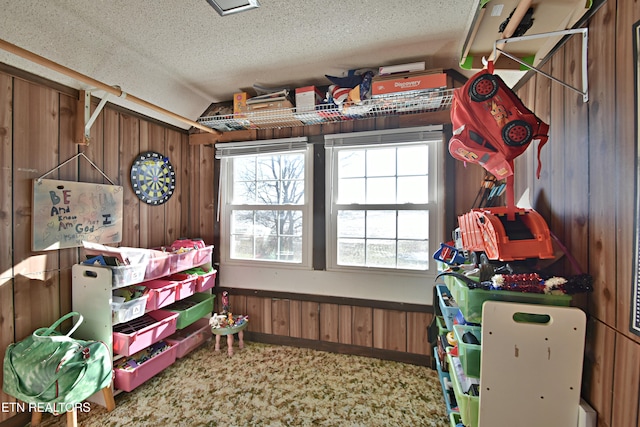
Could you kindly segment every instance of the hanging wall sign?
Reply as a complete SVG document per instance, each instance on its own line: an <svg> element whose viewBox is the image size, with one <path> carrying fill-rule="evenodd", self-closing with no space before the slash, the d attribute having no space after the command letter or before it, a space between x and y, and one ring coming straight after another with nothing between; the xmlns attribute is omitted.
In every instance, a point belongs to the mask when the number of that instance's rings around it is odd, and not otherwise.
<svg viewBox="0 0 640 427"><path fill-rule="evenodd" d="M33 183L32 226L32 250L37 251L58 249L82 246L82 241L104 244L121 242L122 238L123 210L123 187L119 186L55 180L35 179Z"/></svg>

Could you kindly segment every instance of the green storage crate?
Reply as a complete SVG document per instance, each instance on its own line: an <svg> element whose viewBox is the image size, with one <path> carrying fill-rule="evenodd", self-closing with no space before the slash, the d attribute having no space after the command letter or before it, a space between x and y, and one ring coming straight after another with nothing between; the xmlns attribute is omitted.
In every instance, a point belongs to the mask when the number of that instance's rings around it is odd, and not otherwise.
<svg viewBox="0 0 640 427"><path fill-rule="evenodd" d="M213 312L213 303L215 295L207 293L194 293L194 294L163 308L165 310L180 313L177 322L177 329L182 329L190 325L201 318Z"/></svg>
<svg viewBox="0 0 640 427"><path fill-rule="evenodd" d="M451 412L450 415L450 423L451 427L455 427L459 426L462 422L460 414L455 412Z"/></svg>
<svg viewBox="0 0 640 427"><path fill-rule="evenodd" d="M455 372L454 364L450 353L448 352L447 356L450 368L450 375L453 386L454 393L458 405L459 411L463 424L467 427L478 427L479 407L479 396L473 396L463 393L458 377Z"/></svg>
<svg viewBox="0 0 640 427"><path fill-rule="evenodd" d="M452 296L456 302L466 321L470 323L481 323L482 319L482 307L484 302L489 300L533 304L560 306L569 306L572 298L572 295L561 295L539 294L509 291L495 290L471 289L461 280L452 276L445 276L444 280Z"/></svg>
<svg viewBox="0 0 640 427"><path fill-rule="evenodd" d="M436 316L436 324L438 328L439 335L446 335L449 331L446 326L445 320L443 316Z"/></svg>
<svg viewBox="0 0 640 427"><path fill-rule="evenodd" d="M460 359L465 375L472 378L480 378L481 346L481 327L466 325L454 325L454 333L458 348L458 356ZM479 344L463 343L463 335L468 332L471 333L478 339Z"/></svg>

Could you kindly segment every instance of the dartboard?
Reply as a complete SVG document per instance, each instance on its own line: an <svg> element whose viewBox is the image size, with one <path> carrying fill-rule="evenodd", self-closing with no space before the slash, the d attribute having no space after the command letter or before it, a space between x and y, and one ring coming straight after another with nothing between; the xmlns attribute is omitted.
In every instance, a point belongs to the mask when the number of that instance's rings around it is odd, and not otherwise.
<svg viewBox="0 0 640 427"><path fill-rule="evenodd" d="M158 152L148 151L137 156L131 168L131 183L134 191L138 198L149 205L159 205L165 203L171 196L175 188L175 173L169 159Z"/></svg>

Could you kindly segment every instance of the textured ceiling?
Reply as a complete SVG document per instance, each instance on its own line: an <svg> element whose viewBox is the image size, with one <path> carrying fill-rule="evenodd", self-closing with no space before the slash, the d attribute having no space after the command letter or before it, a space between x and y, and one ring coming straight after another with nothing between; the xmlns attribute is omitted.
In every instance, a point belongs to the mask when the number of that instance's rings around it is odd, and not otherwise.
<svg viewBox="0 0 640 427"><path fill-rule="evenodd" d="M233 93L256 85L296 87L309 84L328 85L325 75L343 76L347 70L416 61L425 61L428 68L451 68L460 71L457 62L479 0L321 0L260 0L261 7L247 12L220 17L204 0L0 0L0 38L108 85L120 86L123 91L189 119L196 120L211 103L231 100ZM0 61L75 88L91 89L85 85L0 49ZM126 101L118 100L112 102L183 128L190 126ZM94 92L100 98L104 92Z"/></svg>

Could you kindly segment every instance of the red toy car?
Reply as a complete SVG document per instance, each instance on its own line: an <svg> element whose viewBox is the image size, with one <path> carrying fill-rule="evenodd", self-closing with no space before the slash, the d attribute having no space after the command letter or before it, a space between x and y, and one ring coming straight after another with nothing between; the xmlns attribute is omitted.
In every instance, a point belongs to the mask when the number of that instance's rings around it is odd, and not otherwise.
<svg viewBox="0 0 640 427"><path fill-rule="evenodd" d="M500 77L485 69L479 72L469 79L464 86L454 91L451 112L451 120L454 128L453 135L449 143L449 151L454 158L466 162L477 163L500 179L513 175L513 160L527 149L531 141L538 140L538 177L540 172L540 149L547 142L549 127L530 111Z"/></svg>

